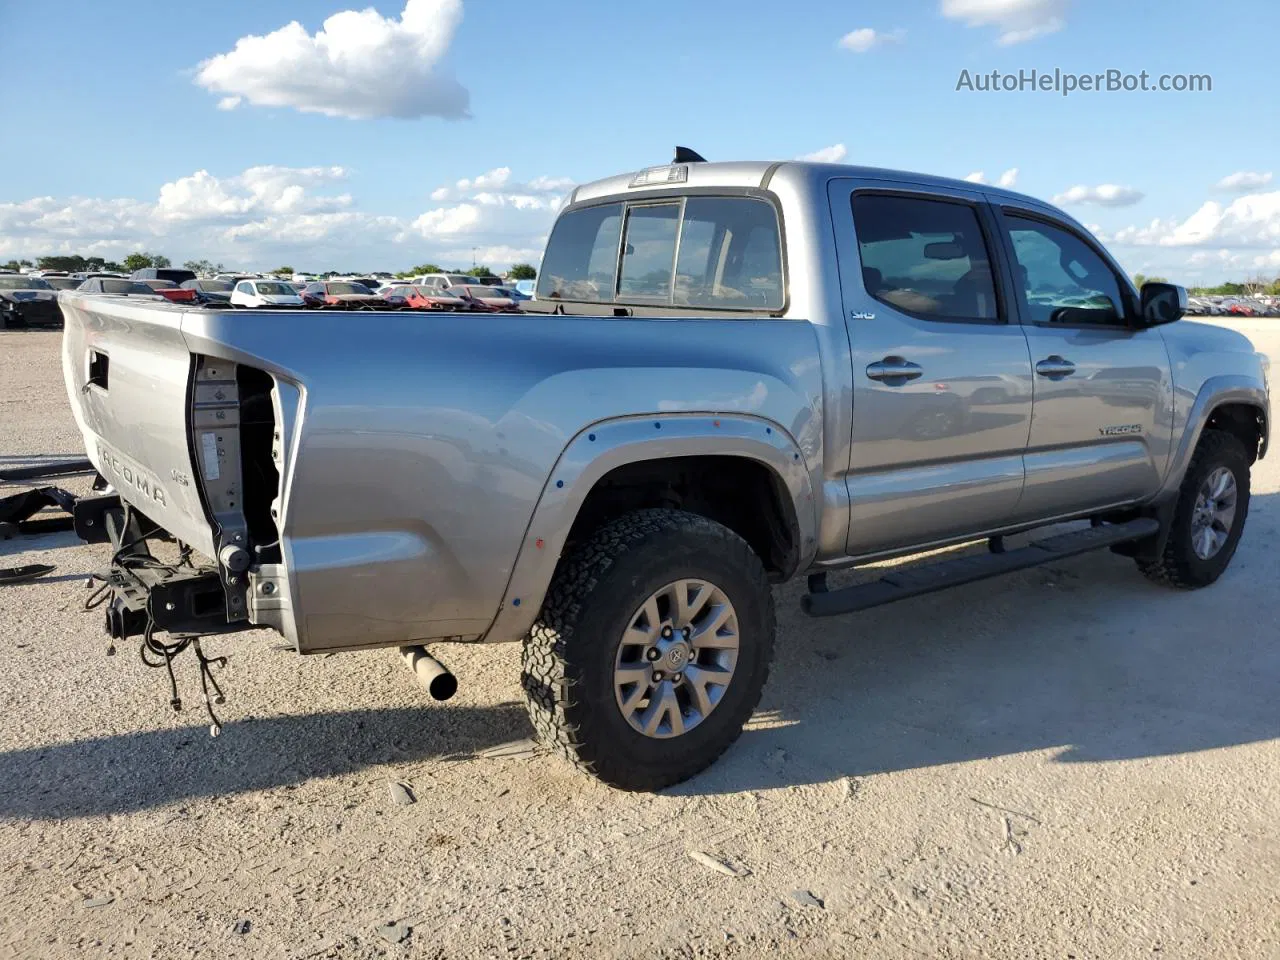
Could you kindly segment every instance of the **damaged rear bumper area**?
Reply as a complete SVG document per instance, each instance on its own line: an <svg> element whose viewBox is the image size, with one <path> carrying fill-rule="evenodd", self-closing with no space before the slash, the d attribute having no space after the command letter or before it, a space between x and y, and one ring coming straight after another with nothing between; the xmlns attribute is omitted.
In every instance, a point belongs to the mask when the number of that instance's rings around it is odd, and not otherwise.
<svg viewBox="0 0 1280 960"><path fill-rule="evenodd" d="M78 499L71 510L76 534L84 541L110 543L114 549L109 569L94 576L101 584L88 606L101 606L105 612L104 631L115 641L162 631L176 639L236 631L251 625L228 618L228 602L218 567L195 564L191 550L175 542L166 532L112 494ZM152 542L172 544L173 556L162 559L151 552Z"/></svg>

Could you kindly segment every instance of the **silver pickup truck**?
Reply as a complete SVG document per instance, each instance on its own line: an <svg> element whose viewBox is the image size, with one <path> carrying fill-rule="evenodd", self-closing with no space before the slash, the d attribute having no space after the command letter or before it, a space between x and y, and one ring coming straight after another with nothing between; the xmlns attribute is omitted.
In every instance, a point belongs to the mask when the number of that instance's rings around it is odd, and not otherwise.
<svg viewBox="0 0 1280 960"><path fill-rule="evenodd" d="M280 632L302 653L400 646L440 696L454 681L423 644L523 641L523 681L536 734L579 767L620 788L656 789L696 774L731 745L761 696L776 639L771 585L807 574L809 615L844 614L1099 548L1130 556L1147 577L1184 589L1212 584L1229 564L1247 519L1251 465L1267 450L1269 409L1266 363L1241 334L1184 321L1185 291L1159 282L1139 290L1082 225L1045 203L999 188L887 170L797 162L710 163L678 151L676 162L579 186L566 201L548 241L535 297L524 314L368 313L185 307L63 291L65 380L90 457L111 489L77 505L77 530L115 547L106 620L111 635L188 638L264 625ZM826 572L977 540L990 546L926 565L893 566L882 580L829 590ZM158 538L176 542L178 560L160 560L147 546ZM1082 522L1012 543L1005 537L1068 521Z"/></svg>

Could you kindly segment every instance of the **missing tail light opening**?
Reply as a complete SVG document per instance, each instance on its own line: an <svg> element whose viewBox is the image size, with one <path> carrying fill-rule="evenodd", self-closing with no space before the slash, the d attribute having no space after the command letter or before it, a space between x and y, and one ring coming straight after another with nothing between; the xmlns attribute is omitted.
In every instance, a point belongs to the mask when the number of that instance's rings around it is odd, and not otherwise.
<svg viewBox="0 0 1280 960"><path fill-rule="evenodd" d="M249 541L255 548L256 560L261 563L279 563L281 558L278 528L271 512L273 501L278 495L280 478L276 463L277 428L273 398L274 381L268 373L251 367L239 365L236 373L239 396L241 441L243 512L249 535Z"/></svg>
<svg viewBox="0 0 1280 960"><path fill-rule="evenodd" d="M106 353L92 348L89 352L87 385L96 386L104 391L108 389L109 357Z"/></svg>

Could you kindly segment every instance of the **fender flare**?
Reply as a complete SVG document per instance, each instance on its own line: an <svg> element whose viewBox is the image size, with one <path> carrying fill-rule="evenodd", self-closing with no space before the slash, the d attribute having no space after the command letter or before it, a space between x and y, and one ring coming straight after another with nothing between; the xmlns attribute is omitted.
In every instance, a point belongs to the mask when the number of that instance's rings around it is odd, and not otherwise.
<svg viewBox="0 0 1280 960"><path fill-rule="evenodd" d="M800 558L798 569L806 569L817 550L818 508L806 459L795 439L780 425L760 417L738 414L660 414L600 421L583 429L565 446L544 485L519 550L500 607L483 640L487 642L519 641L533 626L573 523L592 488L610 471L633 462L703 455L739 456L757 461L773 471L791 498L798 529Z"/></svg>
<svg viewBox="0 0 1280 960"><path fill-rule="evenodd" d="M1229 404L1242 404L1257 407L1263 415L1263 435L1259 453L1259 458L1265 453L1269 439L1269 400L1266 386L1253 378L1240 375L1221 375L1207 379L1201 387L1191 408L1178 445L1171 459L1159 497L1174 495L1179 487L1205 426L1216 408Z"/></svg>

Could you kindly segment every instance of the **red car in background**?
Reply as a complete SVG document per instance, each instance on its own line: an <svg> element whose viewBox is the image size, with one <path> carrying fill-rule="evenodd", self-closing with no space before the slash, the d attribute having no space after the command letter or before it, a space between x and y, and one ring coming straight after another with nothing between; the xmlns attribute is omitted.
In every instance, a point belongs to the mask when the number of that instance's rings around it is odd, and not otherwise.
<svg viewBox="0 0 1280 960"><path fill-rule="evenodd" d="M199 301L199 297L195 289L184 289L179 287L177 283L169 280L155 279L137 281L146 285L169 301L179 303L193 303Z"/></svg>
<svg viewBox="0 0 1280 960"><path fill-rule="evenodd" d="M509 296L504 289L483 285L461 285L446 288L443 293L460 298L466 305L466 309L481 312L521 312L518 302Z"/></svg>
<svg viewBox="0 0 1280 960"><path fill-rule="evenodd" d="M398 305L378 296L369 288L361 284L348 281L318 281L306 284L300 292L303 302L309 306L333 306L349 308L380 308L384 309Z"/></svg>
<svg viewBox="0 0 1280 960"><path fill-rule="evenodd" d="M393 286L384 293L388 301L398 305L402 304L410 309L444 311L466 310L469 306L460 298L442 292L438 288L405 284Z"/></svg>

